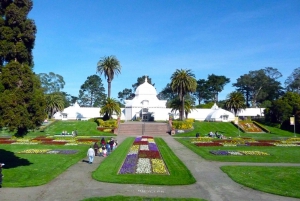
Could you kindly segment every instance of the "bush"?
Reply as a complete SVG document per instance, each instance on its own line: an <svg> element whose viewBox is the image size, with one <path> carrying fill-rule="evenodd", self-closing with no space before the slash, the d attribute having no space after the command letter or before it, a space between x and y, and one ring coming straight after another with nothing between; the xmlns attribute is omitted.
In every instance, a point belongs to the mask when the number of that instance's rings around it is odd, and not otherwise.
<svg viewBox="0 0 300 201"><path fill-rule="evenodd" d="M184 130L193 128L193 122L189 120L190 121L185 120L187 121L173 121L172 123L172 127L174 127L176 129L182 129Z"/></svg>
<svg viewBox="0 0 300 201"><path fill-rule="evenodd" d="M110 120L104 121L101 119L96 120L98 121L98 125L99 127L112 128L117 128L117 122L118 124L117 120Z"/></svg>

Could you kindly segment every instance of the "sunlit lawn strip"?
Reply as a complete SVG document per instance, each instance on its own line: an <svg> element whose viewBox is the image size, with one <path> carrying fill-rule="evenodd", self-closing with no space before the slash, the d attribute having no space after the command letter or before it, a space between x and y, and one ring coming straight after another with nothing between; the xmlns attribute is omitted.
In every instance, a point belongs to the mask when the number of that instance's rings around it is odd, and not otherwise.
<svg viewBox="0 0 300 201"><path fill-rule="evenodd" d="M77 163L86 157L86 152L89 146L72 146L71 149L67 146L45 145L37 144L39 145L15 145L1 145L1 162L5 163L5 168L3 169L3 173L5 176L5 182L3 182L3 187L19 187L36 186L45 184L49 182L62 173L71 166ZM25 150L31 150L35 153L21 154L17 153ZM48 154L44 152L47 150ZM38 154L37 152L43 152Z"/></svg>
<svg viewBox="0 0 300 201"><path fill-rule="evenodd" d="M251 188L265 192L284 196L289 197L293 197L300 198L300 190L299 192L300 186L300 167L274 167L252 166L224 166L220 168L229 175L229 177L238 183Z"/></svg>
<svg viewBox="0 0 300 201"><path fill-rule="evenodd" d="M195 183L196 181L190 172L186 167L173 152L164 141L160 138L155 138L156 143L167 167L169 174L165 175L163 174L119 174L120 167L122 167L124 160L132 147L133 141L134 143L134 138L128 138L122 142L115 151L101 163L97 170L92 174L93 178L99 181L106 182L115 183L138 184L161 185L183 185ZM102 173L105 172L105 174Z"/></svg>

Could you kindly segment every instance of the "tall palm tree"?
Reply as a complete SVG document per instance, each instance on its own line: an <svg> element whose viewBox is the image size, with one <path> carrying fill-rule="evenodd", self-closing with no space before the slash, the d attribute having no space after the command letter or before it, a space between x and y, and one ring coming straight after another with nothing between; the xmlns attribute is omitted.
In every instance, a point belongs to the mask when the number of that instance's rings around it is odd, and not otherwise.
<svg viewBox="0 0 300 201"><path fill-rule="evenodd" d="M53 94L47 94L46 97L46 112L48 116L49 117L51 118L54 114L55 112L62 111L64 108L64 99L62 95L55 93L51 93Z"/></svg>
<svg viewBox="0 0 300 201"><path fill-rule="evenodd" d="M105 78L107 78L108 86L108 98L110 98L111 94L111 83L114 78L114 75L117 75L121 73L121 66L119 60L114 56L108 56L100 59L100 60L97 64L97 71L100 75L104 74Z"/></svg>
<svg viewBox="0 0 300 201"><path fill-rule="evenodd" d="M237 113L241 111L241 110L246 108L245 98L244 97L242 93L240 92L234 91L236 92L232 92L227 96L227 100L225 102L225 108L232 111L232 110L234 111L234 115L237 116Z"/></svg>
<svg viewBox="0 0 300 201"><path fill-rule="evenodd" d="M121 110L119 104L115 99L111 98L107 98L104 102L104 104L100 111L101 116L102 115L106 114L108 115L108 119L111 119L112 118L112 114L114 113L119 116L121 114Z"/></svg>
<svg viewBox="0 0 300 201"><path fill-rule="evenodd" d="M175 111L175 113L178 109L180 116L182 112L182 103L178 98L171 100L170 107L172 108L171 112ZM188 114L191 113L191 112L194 108L191 100L186 100L185 98L184 109L185 117L188 118Z"/></svg>
<svg viewBox="0 0 300 201"><path fill-rule="evenodd" d="M181 111L184 111L184 105L185 101L184 99L185 95L196 90L197 84L197 82L194 75L191 70L176 69L176 71L172 74L171 78L171 82L170 84L173 91L177 93L182 104L181 109L182 107ZM184 116L184 112L181 112L180 115L180 120L183 120Z"/></svg>

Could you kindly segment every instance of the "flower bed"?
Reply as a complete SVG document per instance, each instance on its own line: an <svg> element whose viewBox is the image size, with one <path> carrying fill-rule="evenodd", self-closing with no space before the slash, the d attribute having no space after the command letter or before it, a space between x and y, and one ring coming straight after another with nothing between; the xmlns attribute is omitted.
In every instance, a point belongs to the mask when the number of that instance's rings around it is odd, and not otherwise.
<svg viewBox="0 0 300 201"><path fill-rule="evenodd" d="M16 153L20 154L75 154L79 151L75 150L59 150L43 149L29 149L25 150L22 151Z"/></svg>
<svg viewBox="0 0 300 201"><path fill-rule="evenodd" d="M260 156L268 156L269 154L265 152L257 151L234 151L218 150L213 150L208 152L215 155L239 155L239 156L243 155Z"/></svg>
<svg viewBox="0 0 300 201"><path fill-rule="evenodd" d="M153 137L145 136L141 137L137 137L130 148L130 149L119 171L119 174L168 174L168 172L165 164L162 158L154 140Z"/></svg>

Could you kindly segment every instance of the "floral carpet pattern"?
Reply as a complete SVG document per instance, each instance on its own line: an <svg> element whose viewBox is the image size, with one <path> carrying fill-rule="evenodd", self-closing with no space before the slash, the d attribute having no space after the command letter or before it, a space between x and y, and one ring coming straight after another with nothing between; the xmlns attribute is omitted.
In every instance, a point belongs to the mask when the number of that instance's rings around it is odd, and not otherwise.
<svg viewBox="0 0 300 201"><path fill-rule="evenodd" d="M147 136L144 136L140 137L136 137L119 171L119 174L169 174L167 170L166 166L162 158L158 148L153 138L154 137Z"/></svg>
<svg viewBox="0 0 300 201"><path fill-rule="evenodd" d="M244 155L259 156L268 156L269 154L265 152L257 151L233 151L219 150L216 150L212 151L208 151L212 154L217 155L235 155L240 156Z"/></svg>
<svg viewBox="0 0 300 201"><path fill-rule="evenodd" d="M43 149L28 149L24 150L16 153L21 154L75 154L79 151L75 150L59 150Z"/></svg>
<svg viewBox="0 0 300 201"><path fill-rule="evenodd" d="M199 138L192 139L191 142L192 143L199 147L204 146L225 146L223 147L230 146L282 146L287 147L296 146L300 146L300 138L290 138L283 140L257 140L250 138L242 138L222 139L216 139L209 137L197 137Z"/></svg>
<svg viewBox="0 0 300 201"><path fill-rule="evenodd" d="M34 145L38 144L53 145L90 145L94 143L95 142L99 142L99 139L91 138L70 137L63 137L65 136L60 137L56 137L48 136L50 137L42 136L38 136L40 137L30 138L18 138L14 137L10 138L0 138L0 144L21 144Z"/></svg>

